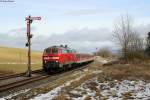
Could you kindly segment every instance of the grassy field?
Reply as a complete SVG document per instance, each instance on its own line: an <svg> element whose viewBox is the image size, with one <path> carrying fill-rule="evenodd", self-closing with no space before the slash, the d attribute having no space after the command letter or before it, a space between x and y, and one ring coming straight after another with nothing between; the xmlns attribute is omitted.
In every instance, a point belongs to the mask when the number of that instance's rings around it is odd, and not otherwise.
<svg viewBox="0 0 150 100"><path fill-rule="evenodd" d="M14 48L6 47L0 47L0 72L10 72L17 73L24 72L27 68L27 49ZM33 65L32 63L32 70L40 69L41 67L42 56L42 52L36 51L32 51L32 55L31 56Z"/></svg>

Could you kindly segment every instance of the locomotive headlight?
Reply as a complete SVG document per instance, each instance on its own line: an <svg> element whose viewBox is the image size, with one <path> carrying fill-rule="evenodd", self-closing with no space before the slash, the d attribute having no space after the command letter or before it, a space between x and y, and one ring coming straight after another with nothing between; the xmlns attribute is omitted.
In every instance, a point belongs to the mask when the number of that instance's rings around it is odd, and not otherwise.
<svg viewBox="0 0 150 100"><path fill-rule="evenodd" d="M59 57L44 57L45 60L54 59L59 59Z"/></svg>
<svg viewBox="0 0 150 100"><path fill-rule="evenodd" d="M59 59L59 57L52 57L52 59Z"/></svg>
<svg viewBox="0 0 150 100"><path fill-rule="evenodd" d="M44 57L45 61L46 60L50 59L50 57Z"/></svg>

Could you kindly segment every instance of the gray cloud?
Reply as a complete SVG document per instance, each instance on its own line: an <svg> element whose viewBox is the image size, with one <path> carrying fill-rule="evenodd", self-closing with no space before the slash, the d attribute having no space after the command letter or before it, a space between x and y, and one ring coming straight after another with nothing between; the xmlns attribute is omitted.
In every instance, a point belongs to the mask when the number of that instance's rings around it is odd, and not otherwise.
<svg viewBox="0 0 150 100"><path fill-rule="evenodd" d="M5 33L0 33L0 45L8 46L15 47L19 47L24 48L25 46L26 41L27 43L26 32L26 28L20 28L16 29L12 29ZM35 31L36 28L34 27L32 27L32 31Z"/></svg>
<svg viewBox="0 0 150 100"><path fill-rule="evenodd" d="M62 34L52 34L49 36L37 36L33 39L33 43L35 47L39 49L42 48L43 48L54 45L61 45L59 44L68 45L70 47L75 49L81 52L94 52L96 47L97 48L98 48L106 46L109 47L114 47L114 45L111 40L111 36L112 34L110 30L103 28L96 29L92 29L84 28L85 29L77 30L71 30L66 32ZM39 46L40 44L44 44L40 46Z"/></svg>
<svg viewBox="0 0 150 100"><path fill-rule="evenodd" d="M136 29L140 35L144 38L147 36L148 32L150 32L150 24L146 25L140 25L136 27Z"/></svg>
<svg viewBox="0 0 150 100"><path fill-rule="evenodd" d="M55 45L66 44L70 47L82 52L93 52L97 46L98 47L107 46L112 47L113 45L110 38L111 34L112 34L110 30L103 28L96 29L92 29L84 28L85 29L75 30L71 30L64 33L58 34L52 34L48 36L44 35L38 35L33 37L32 42L32 49L41 50L49 46ZM26 39L25 28L20 28L22 29L15 29L11 30L4 34L0 34L1 40L0 38L0 43L1 45L5 45L15 47L25 47Z"/></svg>
<svg viewBox="0 0 150 100"><path fill-rule="evenodd" d="M56 38L60 41L81 41L79 42L86 41L103 41L108 40L111 33L111 31L107 29L103 28L97 29L93 29L83 28L85 29L75 30L71 30L66 32L62 34L52 34L51 37L58 37ZM52 41L56 39L55 38L51 38Z"/></svg>
<svg viewBox="0 0 150 100"><path fill-rule="evenodd" d="M58 45L62 44L65 45L65 44L72 48L76 49L77 51L84 52L93 52L97 49L96 48L104 47L108 47L112 49L116 48L116 46L112 41L112 31L106 28L92 29L85 28L81 29L76 29L68 31L64 33L55 34L55 33L48 35L39 35L35 36L35 34L32 39L32 49L37 50L42 50L47 47L54 45ZM26 39L26 30L25 28L21 28L19 29L15 29L11 30L6 33L1 33L0 36L0 45L4 45L14 47L20 47L24 48L27 40ZM142 37L146 37L147 33L150 31L150 25L146 25L142 26L143 25L136 27L136 30L140 33ZM35 28L34 28L33 31L37 29Z"/></svg>
<svg viewBox="0 0 150 100"><path fill-rule="evenodd" d="M27 38L23 38L26 36L25 32L25 28L21 28L19 29L15 29L9 30L9 31L5 33L1 33L0 35L1 39L0 40L0 44L3 45L17 47L24 47L21 45L25 43L25 39Z"/></svg>

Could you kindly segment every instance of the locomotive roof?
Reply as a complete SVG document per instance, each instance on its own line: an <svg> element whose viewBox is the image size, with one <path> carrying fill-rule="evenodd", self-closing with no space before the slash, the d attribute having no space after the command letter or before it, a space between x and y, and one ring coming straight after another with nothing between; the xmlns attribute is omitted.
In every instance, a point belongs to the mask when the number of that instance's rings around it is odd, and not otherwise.
<svg viewBox="0 0 150 100"><path fill-rule="evenodd" d="M51 48L55 48L66 49L72 49L67 47L61 46L52 46L45 49Z"/></svg>
<svg viewBox="0 0 150 100"><path fill-rule="evenodd" d="M45 48L45 50L51 48L56 48L68 50L71 50L75 52L77 51L74 49L68 48L70 47L65 47L61 45L62 46L51 46L47 48Z"/></svg>

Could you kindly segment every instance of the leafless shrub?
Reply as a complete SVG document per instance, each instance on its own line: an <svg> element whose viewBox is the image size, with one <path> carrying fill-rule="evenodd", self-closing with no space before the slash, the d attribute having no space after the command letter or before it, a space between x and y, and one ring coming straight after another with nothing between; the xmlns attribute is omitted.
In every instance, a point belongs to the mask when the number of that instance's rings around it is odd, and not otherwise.
<svg viewBox="0 0 150 100"><path fill-rule="evenodd" d="M105 47L101 48L100 48L97 53L97 55L105 58L107 57L111 57L112 55L111 50L110 52L109 48Z"/></svg>
<svg viewBox="0 0 150 100"><path fill-rule="evenodd" d="M147 56L150 58L150 33L149 31L147 38L147 42L145 51Z"/></svg>
<svg viewBox="0 0 150 100"><path fill-rule="evenodd" d="M134 33L131 35L131 40L129 45L128 48L128 54L127 52L128 59L134 60L135 59L144 59L144 49L143 45L144 47L143 39L138 35L140 34Z"/></svg>

